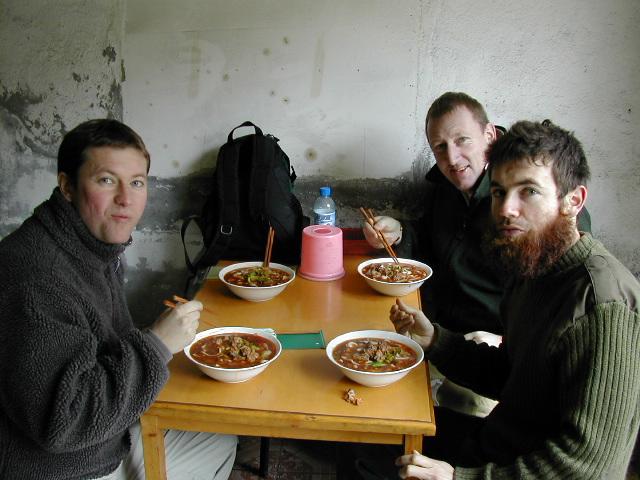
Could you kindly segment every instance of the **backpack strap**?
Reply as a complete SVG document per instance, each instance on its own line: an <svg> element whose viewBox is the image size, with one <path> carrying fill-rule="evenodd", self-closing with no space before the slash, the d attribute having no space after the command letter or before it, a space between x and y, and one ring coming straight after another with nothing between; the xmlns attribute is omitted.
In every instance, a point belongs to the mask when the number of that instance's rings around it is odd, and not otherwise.
<svg viewBox="0 0 640 480"><path fill-rule="evenodd" d="M216 187L218 192L219 220L219 225L209 246L198 261L198 265L207 266L215 265L227 249L231 241L234 229L238 224L240 211L239 202L238 154L239 149L237 143L223 145L218 156L218 163L216 167Z"/></svg>
<svg viewBox="0 0 640 480"><path fill-rule="evenodd" d="M228 138L227 143L231 144L233 141L233 134L238 128L245 127L253 127L255 130L256 135L264 136L263 135L262 130L250 121L245 121L240 125L232 129L228 136Z"/></svg>
<svg viewBox="0 0 640 480"><path fill-rule="evenodd" d="M196 224L200 218L198 215L191 215L184 220L181 227L181 236L183 247L184 252L185 262L190 272L193 273L195 272L195 267L192 263L186 248L185 237L186 231L191 222L195 220Z"/></svg>

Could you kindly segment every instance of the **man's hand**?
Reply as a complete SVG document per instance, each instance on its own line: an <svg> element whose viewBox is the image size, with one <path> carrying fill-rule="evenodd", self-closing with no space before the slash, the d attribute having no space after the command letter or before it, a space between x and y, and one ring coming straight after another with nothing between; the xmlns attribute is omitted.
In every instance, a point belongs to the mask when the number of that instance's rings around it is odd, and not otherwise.
<svg viewBox="0 0 640 480"><path fill-rule="evenodd" d="M453 480L454 476L454 468L450 464L430 458L420 454L414 450L414 454L404 455L396 459L395 464L400 467L399 472L399 477L403 479L410 478L414 478L424 480Z"/></svg>
<svg viewBox="0 0 640 480"><path fill-rule="evenodd" d="M393 245L401 240L402 236L402 230L400 222L392 217L384 216L375 216L375 228L383 234L389 245ZM384 246L372 227L366 221L363 227L363 233L366 240L373 248L380 249L384 248Z"/></svg>
<svg viewBox="0 0 640 480"><path fill-rule="evenodd" d="M390 319L393 324L396 331L401 334L407 335L418 343L424 348L429 348L433 340L434 332L434 328L432 323L428 319L423 312L407 305L399 299L396 299L396 303L390 308Z"/></svg>
<svg viewBox="0 0 640 480"><path fill-rule="evenodd" d="M175 308L166 310L153 324L150 329L167 347L173 354L177 353L190 343L194 339L199 323L200 314L203 308L202 302L197 301L190 301L183 304L178 304Z"/></svg>

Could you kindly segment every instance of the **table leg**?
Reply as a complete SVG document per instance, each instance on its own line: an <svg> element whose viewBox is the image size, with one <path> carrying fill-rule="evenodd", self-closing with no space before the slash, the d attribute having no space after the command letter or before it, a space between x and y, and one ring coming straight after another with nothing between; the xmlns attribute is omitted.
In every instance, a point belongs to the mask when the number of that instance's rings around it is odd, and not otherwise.
<svg viewBox="0 0 640 480"><path fill-rule="evenodd" d="M166 473L165 451L164 440L164 431L158 428L157 417L149 415L143 415L140 419L144 459L145 473L146 479L167 480Z"/></svg>
<svg viewBox="0 0 640 480"><path fill-rule="evenodd" d="M261 437L260 442L260 451L259 476L263 478L267 478L268 472L269 463L269 459L270 437Z"/></svg>
<svg viewBox="0 0 640 480"><path fill-rule="evenodd" d="M418 453L422 453L422 449L423 435L404 435L404 454L412 454L415 449Z"/></svg>

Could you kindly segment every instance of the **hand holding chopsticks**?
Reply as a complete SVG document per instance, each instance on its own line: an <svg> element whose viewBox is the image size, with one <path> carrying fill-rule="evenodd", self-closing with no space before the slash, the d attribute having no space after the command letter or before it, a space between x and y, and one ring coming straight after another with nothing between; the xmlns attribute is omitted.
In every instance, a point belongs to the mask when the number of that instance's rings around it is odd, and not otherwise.
<svg viewBox="0 0 640 480"><path fill-rule="evenodd" d="M369 224L376 234L384 246L386 250L395 263L399 263L397 256L391 246L386 239L383 233L379 230L375 228L375 218L372 210L360 207L360 211L368 224Z"/></svg>
<svg viewBox="0 0 640 480"><path fill-rule="evenodd" d="M269 228L267 241L263 263L263 268L268 268L269 266L275 233L275 232L272 226L270 224Z"/></svg>
<svg viewBox="0 0 640 480"><path fill-rule="evenodd" d="M191 343L195 336L198 328L201 311L203 307L202 303L198 301L190 301L181 297L174 295L172 300L164 300L162 303L170 308L158 317L149 329L167 348L173 355Z"/></svg>

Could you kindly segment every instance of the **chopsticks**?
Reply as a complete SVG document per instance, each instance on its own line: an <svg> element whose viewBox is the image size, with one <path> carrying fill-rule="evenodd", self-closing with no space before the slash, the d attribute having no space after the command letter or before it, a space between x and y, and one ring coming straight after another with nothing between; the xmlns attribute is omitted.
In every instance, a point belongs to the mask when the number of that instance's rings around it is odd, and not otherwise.
<svg viewBox="0 0 640 480"><path fill-rule="evenodd" d="M383 244L386 250L395 263L399 263L397 256L391 246L387 241L383 233L375 228L375 220L373 212L371 209L367 209L360 207L360 211L369 225L371 226Z"/></svg>
<svg viewBox="0 0 640 480"><path fill-rule="evenodd" d="M272 226L270 224L264 258L263 263L263 268L268 268L269 266L272 250L275 232Z"/></svg>
<svg viewBox="0 0 640 480"><path fill-rule="evenodd" d="M190 301L182 297L175 295L173 295L173 301L167 300L165 299L163 302L164 305L170 308L174 308L179 304L184 303L188 303L186 302Z"/></svg>
<svg viewBox="0 0 640 480"><path fill-rule="evenodd" d="M177 295L172 295L173 301L165 299L163 302L164 305L170 308L174 308L178 306L178 304L181 304L189 302L189 300L185 298L181 297ZM214 313L212 310L206 307L203 307L203 311L204 310L210 313Z"/></svg>

